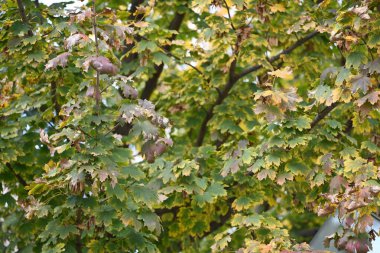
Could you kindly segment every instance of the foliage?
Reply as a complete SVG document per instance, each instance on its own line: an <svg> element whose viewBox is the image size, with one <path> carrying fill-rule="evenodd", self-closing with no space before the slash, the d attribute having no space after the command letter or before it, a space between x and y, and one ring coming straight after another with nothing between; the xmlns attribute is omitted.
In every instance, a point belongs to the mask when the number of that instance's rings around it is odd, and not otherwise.
<svg viewBox="0 0 380 253"><path fill-rule="evenodd" d="M281 252L315 252L304 241L311 239L302 233L305 228L315 229L324 221L319 216L337 213L343 224L340 230L326 239L326 244L333 240L336 247L351 252L368 252L378 231L368 230L378 206L380 137L379 132L380 18L378 1L260 1L227 0L119 1L89 1L84 7L71 10L65 2L47 6L37 1L4 0L0 8L0 120L0 207L0 249L4 252Z"/></svg>

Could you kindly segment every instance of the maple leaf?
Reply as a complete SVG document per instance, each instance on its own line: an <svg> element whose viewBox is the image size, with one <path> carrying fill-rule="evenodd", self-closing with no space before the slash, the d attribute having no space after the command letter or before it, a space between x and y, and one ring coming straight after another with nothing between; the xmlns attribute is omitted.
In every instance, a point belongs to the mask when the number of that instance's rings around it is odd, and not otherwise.
<svg viewBox="0 0 380 253"><path fill-rule="evenodd" d="M359 218L359 220L357 224L358 231L361 233L365 233L367 228L367 227L371 227L373 225L374 219L372 216L367 214Z"/></svg>
<svg viewBox="0 0 380 253"><path fill-rule="evenodd" d="M138 91L134 88L126 84L125 83L122 87L123 94L125 98L127 98L136 99L138 96Z"/></svg>
<svg viewBox="0 0 380 253"><path fill-rule="evenodd" d="M354 102L360 107L367 102L368 102L373 105L377 103L379 100L380 91L374 91L364 96L356 101Z"/></svg>
<svg viewBox="0 0 380 253"><path fill-rule="evenodd" d="M286 9L285 8L283 4L279 3L275 4L271 6L270 5L270 10L272 13L281 12L285 12Z"/></svg>
<svg viewBox="0 0 380 253"><path fill-rule="evenodd" d="M146 159L149 163L153 163L155 160L155 158L165 152L165 151L168 146L172 146L173 144L172 140L167 138L161 138L156 141L147 141L142 147L142 153L145 157Z"/></svg>
<svg viewBox="0 0 380 253"><path fill-rule="evenodd" d="M293 79L293 72L289 66L286 67L282 69L280 69L273 71L267 73L269 74L286 80L290 80Z"/></svg>
<svg viewBox="0 0 380 253"><path fill-rule="evenodd" d="M333 177L330 182L330 192L332 193L338 191L343 187L347 187L348 183L347 182L342 176L338 175L334 177Z"/></svg>
<svg viewBox="0 0 380 253"><path fill-rule="evenodd" d="M291 181L292 179L293 181L293 175L290 173L283 173L279 174L276 181L279 185L283 185L286 181L287 180Z"/></svg>
<svg viewBox="0 0 380 253"><path fill-rule="evenodd" d="M77 14L72 16L71 18L71 22L77 21L78 22L82 22L86 20L87 18L87 20L92 18L93 13L91 9L88 8L83 11Z"/></svg>
<svg viewBox="0 0 380 253"><path fill-rule="evenodd" d="M367 93L368 89L371 85L371 81L369 77L361 75L356 75L358 76L354 76L351 80L352 85L351 90L352 92L356 92L360 89L365 93Z"/></svg>
<svg viewBox="0 0 380 253"><path fill-rule="evenodd" d="M380 71L380 58L377 58L377 59L368 63L363 66L363 69L369 70L367 71L371 74L378 73L379 75Z"/></svg>
<svg viewBox="0 0 380 253"><path fill-rule="evenodd" d="M344 249L349 253L367 253L370 249L369 241L366 239L362 239L352 238L347 241L347 244L346 244Z"/></svg>
<svg viewBox="0 0 380 253"><path fill-rule="evenodd" d="M86 35L79 33L69 36L66 40L65 39L64 45L66 49L70 49L74 46L78 44L81 41L79 40L88 41L89 39Z"/></svg>
<svg viewBox="0 0 380 253"><path fill-rule="evenodd" d="M49 62L45 65L45 69L47 70L52 68L56 68L58 66L64 67L66 66L68 62L68 57L72 54L67 52L66 52L61 54L60 54L54 58L48 61Z"/></svg>
<svg viewBox="0 0 380 253"><path fill-rule="evenodd" d="M89 57L88 57L83 64L83 69L87 72L90 65L101 74L105 74L116 75L117 72L119 71L117 67L113 64L111 62L108 58L101 56L96 57L93 56Z"/></svg>
<svg viewBox="0 0 380 253"><path fill-rule="evenodd" d="M258 180L261 181L266 178L268 177L269 178L272 180L274 180L276 176L276 172L270 169L263 169L265 170L261 170L257 175Z"/></svg>
<svg viewBox="0 0 380 253"><path fill-rule="evenodd" d="M368 20L369 18L370 20L370 17L368 13L368 6L364 5L366 6L357 7L353 8L352 11L353 13L357 14L360 18Z"/></svg>
<svg viewBox="0 0 380 253"><path fill-rule="evenodd" d="M42 129L40 129L40 140L41 142L46 144L50 144L49 138L47 133Z"/></svg>

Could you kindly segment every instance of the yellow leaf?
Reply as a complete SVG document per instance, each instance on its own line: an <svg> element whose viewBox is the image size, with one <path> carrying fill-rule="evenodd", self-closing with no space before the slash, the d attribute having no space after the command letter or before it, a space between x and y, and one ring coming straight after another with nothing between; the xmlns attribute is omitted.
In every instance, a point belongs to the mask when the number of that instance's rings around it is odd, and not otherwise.
<svg viewBox="0 0 380 253"><path fill-rule="evenodd" d="M269 74L286 80L290 80L294 78L293 73L293 72L290 67L286 66L288 67L282 68L284 69L280 69L273 71L267 73Z"/></svg>
<svg viewBox="0 0 380 253"><path fill-rule="evenodd" d="M246 124L242 121L241 121L238 126L242 129L243 129L244 132L248 132L249 130L249 129Z"/></svg>
<svg viewBox="0 0 380 253"><path fill-rule="evenodd" d="M281 3L277 3L277 4L272 5L274 6L270 6L270 10L272 13L281 12L285 12L286 9L285 8L283 4Z"/></svg>
<svg viewBox="0 0 380 253"><path fill-rule="evenodd" d="M144 21L138 21L140 22L136 22L135 25L137 27L142 28L150 26L149 25L149 23Z"/></svg>
<svg viewBox="0 0 380 253"><path fill-rule="evenodd" d="M127 6L125 5L119 5L119 9L122 11L123 11L127 10Z"/></svg>

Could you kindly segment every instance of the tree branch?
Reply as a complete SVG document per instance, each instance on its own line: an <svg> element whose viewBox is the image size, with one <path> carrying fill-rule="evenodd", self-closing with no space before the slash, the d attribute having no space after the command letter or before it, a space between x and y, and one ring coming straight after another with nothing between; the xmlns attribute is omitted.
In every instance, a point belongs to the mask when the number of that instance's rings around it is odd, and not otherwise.
<svg viewBox="0 0 380 253"><path fill-rule="evenodd" d="M50 93L53 105L54 110L56 114L55 116L57 120L59 117L59 113L61 109L61 108L58 102L57 95L56 91L57 87L56 81L52 81L51 84L51 88Z"/></svg>
<svg viewBox="0 0 380 253"><path fill-rule="evenodd" d="M282 55L286 55L289 54L297 48L314 37L320 33L317 31L315 31L296 41L295 43L278 54L274 56L267 59L269 63L272 63L279 59ZM244 77L244 76L260 69L263 67L260 63L259 65L255 65L251 67L249 67L245 69L239 74L237 75L237 79Z"/></svg>
<svg viewBox="0 0 380 253"><path fill-rule="evenodd" d="M5 164L6 166L15 177L16 177L18 181L22 186L26 186L27 184L25 180L17 173L16 172L13 168L10 163L7 163Z"/></svg>
<svg viewBox="0 0 380 253"><path fill-rule="evenodd" d="M331 105L326 107L319 113L317 115L314 119L310 125L311 126L310 130L312 129L323 119L335 108L339 105L339 102L336 102L332 104Z"/></svg>
<svg viewBox="0 0 380 253"><path fill-rule="evenodd" d="M17 0L18 9L22 20L24 24L28 25L29 27L29 22L25 12L25 10L22 0ZM28 33L28 35L31 36L33 36L33 34L31 30L29 28Z"/></svg>
<svg viewBox="0 0 380 253"><path fill-rule="evenodd" d="M231 28L236 31L236 29L232 21L232 18L230 13L230 9L226 1L227 0L223 0L224 3L227 10L228 17L230 22Z"/></svg>
<svg viewBox="0 0 380 253"><path fill-rule="evenodd" d="M93 17L92 21L93 29L95 40L96 56L99 57L99 48L97 32L96 15L96 11L95 0L93 0L92 3L93 13ZM100 85L100 74L98 70L96 70L96 77L95 92L96 108L98 116L99 116L100 102L101 98Z"/></svg>
<svg viewBox="0 0 380 253"><path fill-rule="evenodd" d="M149 99L152 94L156 88L158 83L159 78L162 73L164 66L163 62L162 64L158 65L155 66L155 72L151 78L147 81L141 96L142 99ZM185 15L184 13L176 13L174 17L169 26L169 30L173 30L178 31L183 20ZM170 51L171 45L167 45L163 47L164 51ZM171 41L175 39L177 34L173 34L169 40Z"/></svg>
<svg viewBox="0 0 380 253"><path fill-rule="evenodd" d="M228 81L219 95L216 101L211 105L204 118L201 124L200 128L195 145L197 147L201 146L207 131L207 125L209 121L210 121L214 114L214 110L215 106L220 105L228 95L230 91L238 80L248 74L258 70L263 67L261 64L250 67L244 70L239 74L234 74L234 70L236 66L236 58L231 64L229 74L230 72ZM289 54L293 51L298 47L302 45L306 42L311 39L319 33L315 31L297 41L292 45L284 50L280 53L268 59L269 62L272 63L279 59L283 55Z"/></svg>

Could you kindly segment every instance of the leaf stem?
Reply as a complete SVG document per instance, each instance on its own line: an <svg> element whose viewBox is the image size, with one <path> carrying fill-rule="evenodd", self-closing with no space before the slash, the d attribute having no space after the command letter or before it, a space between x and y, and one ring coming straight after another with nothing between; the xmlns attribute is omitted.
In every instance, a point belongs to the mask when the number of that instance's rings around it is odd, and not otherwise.
<svg viewBox="0 0 380 253"><path fill-rule="evenodd" d="M97 114L99 117L100 103L101 98L100 85L100 74L98 70L96 70L96 79L95 92L96 108ZM97 33L96 14L95 0L92 1L93 13L93 29L95 40L96 56L99 57L99 46Z"/></svg>

